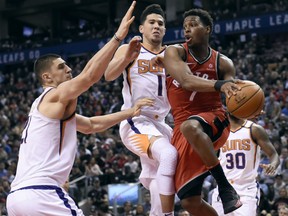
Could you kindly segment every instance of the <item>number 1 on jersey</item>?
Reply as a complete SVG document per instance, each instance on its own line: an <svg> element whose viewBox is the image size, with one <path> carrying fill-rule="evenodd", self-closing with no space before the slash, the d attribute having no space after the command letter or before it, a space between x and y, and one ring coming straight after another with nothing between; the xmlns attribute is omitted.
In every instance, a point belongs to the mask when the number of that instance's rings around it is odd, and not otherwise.
<svg viewBox="0 0 288 216"><path fill-rule="evenodd" d="M157 75L158 79L158 96L163 96L163 91L162 76L161 75Z"/></svg>

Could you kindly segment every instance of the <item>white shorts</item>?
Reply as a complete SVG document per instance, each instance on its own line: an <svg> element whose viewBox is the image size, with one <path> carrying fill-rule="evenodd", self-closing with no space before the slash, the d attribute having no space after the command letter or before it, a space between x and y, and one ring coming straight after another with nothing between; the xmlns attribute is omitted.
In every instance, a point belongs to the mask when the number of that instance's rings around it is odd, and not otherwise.
<svg viewBox="0 0 288 216"><path fill-rule="evenodd" d="M174 148L170 142L172 134L172 130L170 126L169 126L163 121L156 121L144 116L137 117L133 117L133 119L129 119L121 122L119 131L122 141L127 148L134 153L140 157L142 169L139 179L145 188L149 189L149 179L156 177L158 166L158 162L148 157L147 151L150 144L149 139L153 136L160 136L167 139L167 143L169 143L168 147L172 147ZM145 182L146 177L148 180L148 182Z"/></svg>
<svg viewBox="0 0 288 216"><path fill-rule="evenodd" d="M218 188L213 189L212 200L212 206L217 212L219 216L256 216L258 204L259 204L260 195L259 191L256 187L250 190L252 191L245 194L246 193L242 191L243 192L238 192L237 188L233 186L237 192L240 196L240 199L243 204L241 207L234 211L228 214L224 214L222 203L220 197L219 198Z"/></svg>
<svg viewBox="0 0 288 216"><path fill-rule="evenodd" d="M7 208L9 216L70 216L84 216L82 210L78 208L72 198L67 194L65 190L59 187L55 186L30 186L15 191L10 193L7 198Z"/></svg>

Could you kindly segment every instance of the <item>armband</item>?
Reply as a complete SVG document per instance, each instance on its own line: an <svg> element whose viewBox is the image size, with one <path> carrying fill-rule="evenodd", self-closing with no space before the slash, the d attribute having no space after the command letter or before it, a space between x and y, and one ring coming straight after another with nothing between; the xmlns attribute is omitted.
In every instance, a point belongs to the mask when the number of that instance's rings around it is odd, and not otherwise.
<svg viewBox="0 0 288 216"><path fill-rule="evenodd" d="M116 41L120 43L121 41L117 36L115 32L114 36L113 36Z"/></svg>
<svg viewBox="0 0 288 216"><path fill-rule="evenodd" d="M234 81L232 80L217 80L214 85L214 89L217 91L220 91L222 86L226 83L229 82L233 82L234 84Z"/></svg>

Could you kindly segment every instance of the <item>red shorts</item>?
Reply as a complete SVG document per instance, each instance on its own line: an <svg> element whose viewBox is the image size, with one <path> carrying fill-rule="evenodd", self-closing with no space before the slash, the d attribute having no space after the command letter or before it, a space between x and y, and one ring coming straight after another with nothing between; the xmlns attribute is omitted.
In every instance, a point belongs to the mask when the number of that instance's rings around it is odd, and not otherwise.
<svg viewBox="0 0 288 216"><path fill-rule="evenodd" d="M177 150L179 155L178 160L175 176L175 187L178 195L186 193L187 190L193 190L192 186L199 189L196 190L200 191L199 186L201 189L202 182L200 186L197 182L197 177L201 176L208 171L207 167L202 161L198 154L194 151L192 147L180 131L180 126L176 126L173 132L172 143ZM230 126L225 112L221 110L216 110L218 111L201 113L190 117L194 119L199 119L202 127L206 125L205 129L206 128L210 128L209 132L210 132L209 136L213 141L214 149L219 150L225 143L229 135L230 131ZM215 123L215 119L218 118L220 124L224 122L227 124L222 124L222 130L220 125Z"/></svg>

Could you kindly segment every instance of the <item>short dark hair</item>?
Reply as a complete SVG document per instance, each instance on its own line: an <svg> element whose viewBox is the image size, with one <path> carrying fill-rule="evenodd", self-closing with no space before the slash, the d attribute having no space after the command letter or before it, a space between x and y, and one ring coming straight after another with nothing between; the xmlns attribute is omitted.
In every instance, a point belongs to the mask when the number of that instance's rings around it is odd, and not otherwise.
<svg viewBox="0 0 288 216"><path fill-rule="evenodd" d="M43 84L42 75L42 74L45 70L49 70L50 66L51 68L52 62L56 59L62 57L56 54L46 54L41 56L34 62L34 72L35 72L38 79L41 84Z"/></svg>
<svg viewBox="0 0 288 216"><path fill-rule="evenodd" d="M142 25L145 21L148 15L152 14L154 14L152 13L161 15L164 19L165 21L165 14L163 10L159 4L152 4L148 6L143 10L143 11L140 17L140 24Z"/></svg>
<svg viewBox="0 0 288 216"><path fill-rule="evenodd" d="M206 26L210 26L211 30L211 34L212 33L213 27L213 19L209 13L208 11L201 9L192 9L190 10L185 12L184 15L184 19L189 16L198 16L203 24Z"/></svg>

